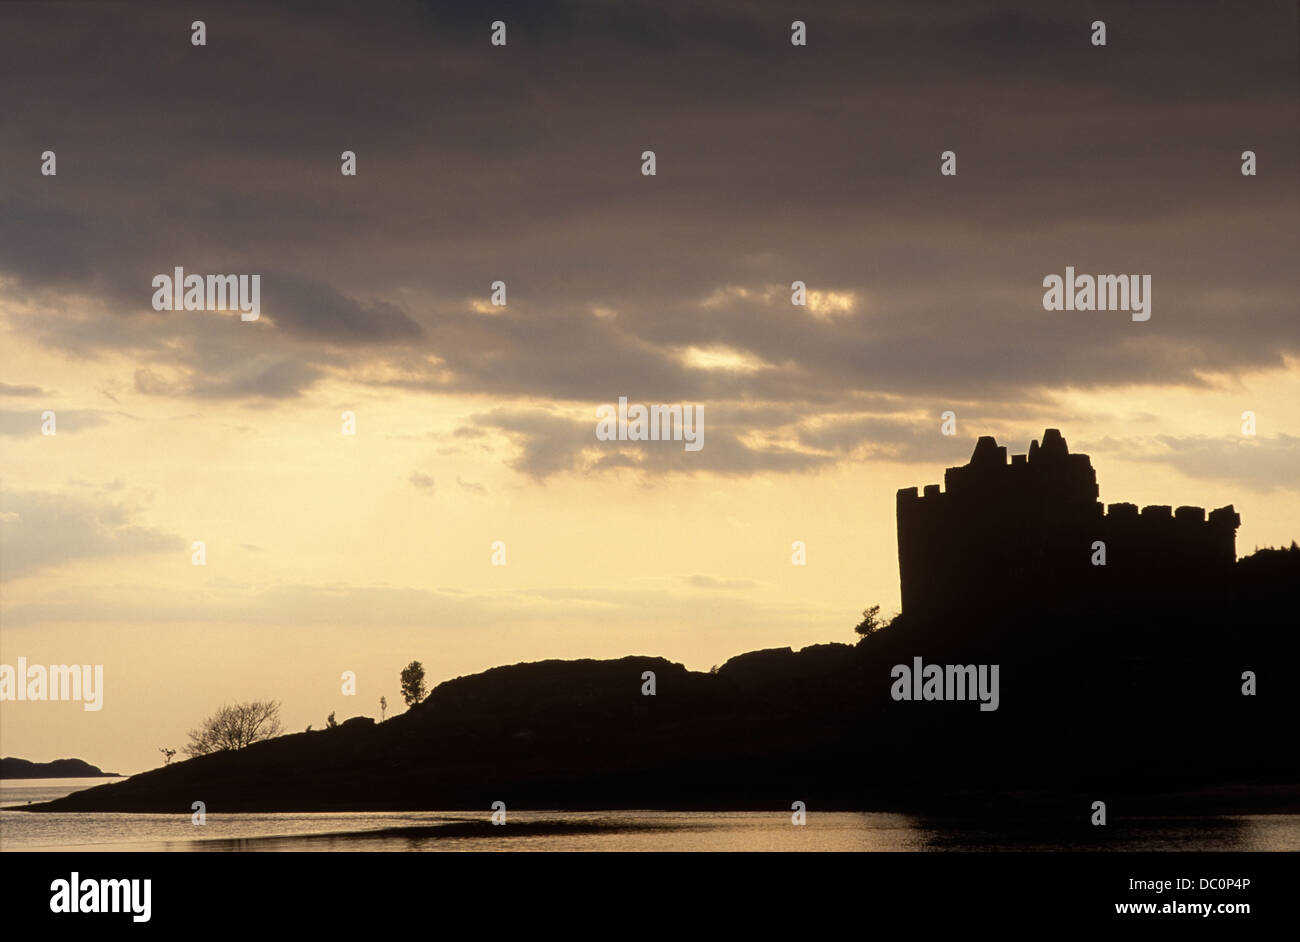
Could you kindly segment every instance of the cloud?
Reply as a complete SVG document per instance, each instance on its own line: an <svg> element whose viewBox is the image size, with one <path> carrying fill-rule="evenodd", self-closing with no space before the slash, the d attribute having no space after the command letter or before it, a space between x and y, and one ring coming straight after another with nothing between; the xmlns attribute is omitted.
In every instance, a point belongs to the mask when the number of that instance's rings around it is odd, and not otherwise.
<svg viewBox="0 0 1300 942"><path fill-rule="evenodd" d="M412 471L409 477L409 482L418 490L430 495L434 492L435 482L432 477L418 471Z"/></svg>
<svg viewBox="0 0 1300 942"><path fill-rule="evenodd" d="M321 369L313 365L289 359L257 357L247 362L236 365L220 376L206 376L191 382L189 395L201 399L225 399L255 397L278 399L298 397L322 375Z"/></svg>
<svg viewBox="0 0 1300 942"><path fill-rule="evenodd" d="M128 556L184 550L188 544L177 535L133 522L134 512L123 504L105 500L91 501L64 494L28 492L5 492L0 500L0 545L4 549L0 561L7 576L21 575L85 559Z"/></svg>
<svg viewBox="0 0 1300 942"><path fill-rule="evenodd" d="M10 436L41 435L44 422L43 415L46 410L0 410L0 436ZM55 434L79 431L103 425L106 421L104 413L94 410L72 409L54 409L55 417Z"/></svg>
<svg viewBox="0 0 1300 942"><path fill-rule="evenodd" d="M662 586L599 589L559 586L500 592L471 592L448 588L429 589L373 585L332 585L286 584L253 588L213 585L200 598L188 591L152 586L119 585L89 589L75 597L52 597L34 603L5 607L6 629L66 621L86 622L183 625L211 623L286 626L385 624L452 630L560 620L570 626L579 623L602 626L646 618L651 611L656 624L702 624L697 586L674 592ZM753 598L740 594L709 593L708 625L786 626L844 617L844 613L795 603Z"/></svg>
<svg viewBox="0 0 1300 942"><path fill-rule="evenodd" d="M484 495L488 492L486 487L477 483L463 480L458 474L456 480L458 485L467 492L479 495Z"/></svg>
<svg viewBox="0 0 1300 942"><path fill-rule="evenodd" d="M0 382L0 396L28 397L33 396L47 396L52 394L40 387L32 385L19 385Z"/></svg>
<svg viewBox="0 0 1300 942"><path fill-rule="evenodd" d="M726 579L703 574L692 574L677 577L683 582L695 588L714 590L747 590L756 588L761 584L752 580L742 579Z"/></svg>
<svg viewBox="0 0 1300 942"><path fill-rule="evenodd" d="M906 463L965 463L974 447L974 440L965 436L942 434L940 422L930 416L903 418L875 415L838 416L802 423L797 430L798 440L805 446L848 456L899 461Z"/></svg>
<svg viewBox="0 0 1300 942"><path fill-rule="evenodd" d="M517 409L504 407L471 417L476 427L498 431L517 448L517 456L508 463L515 470L539 480L564 472L591 474L624 468L659 472L745 474L767 471L803 471L832 462L831 457L779 447L756 447L742 440L743 433L711 422L705 410L703 446L699 451L685 451L685 441L630 442L600 441L595 437L596 418L584 420L539 409Z"/></svg>
<svg viewBox="0 0 1300 942"><path fill-rule="evenodd" d="M394 304L384 300L361 302L344 294L335 287L323 281L286 273L273 273L263 276L263 309L278 327L303 336L328 342L350 345L414 340L421 336L421 328Z"/></svg>
<svg viewBox="0 0 1300 942"><path fill-rule="evenodd" d="M801 420L797 409L777 407L770 410L748 404L722 403L705 407L703 449L688 453L682 441L602 441L595 438L596 420L576 416L542 409L504 407L475 415L454 434L496 432L517 450L509 465L515 470L539 480L561 473L593 475L624 469L684 474L709 473L741 475L763 472L802 473L850 461L881 460L917 464L964 464L974 447L973 437L941 435L939 417L897 417L863 414L834 415Z"/></svg>
<svg viewBox="0 0 1300 942"><path fill-rule="evenodd" d="M1154 440L1128 448L1125 453L1136 460L1163 463L1191 477L1220 480L1243 486L1258 492L1269 492L1277 489L1300 490L1300 438L1283 433L1270 437L1157 436Z"/></svg>
<svg viewBox="0 0 1300 942"><path fill-rule="evenodd" d="M924 7L819 3L808 49L793 49L773 5L733 1L697 8L555 2L511 16L511 54L491 49L467 13L432 4L399 6L384 23L344 5L323 4L308 21L279 5L246 6L223 23L223 43L256 69L203 70L148 5L88 9L71 22L42 7L0 5L0 30L21 38L2 67L21 140L59 140L60 177L15 177L0 202L0 297L22 338L69 356L131 355L139 393L189 399L293 399L328 378L385 389L570 404L609 401L753 403L794 410L802 422L861 410L866 397L893 397L900 420L945 400L1034 403L1060 387L1205 386L1209 377L1288 367L1300 355L1295 174L1274 172L1296 148L1294 10L1280 3L1243 18L1212 2L1190 2L1172 19L1159 9L1114 8L1130 57L1102 56L1073 15L1024 1ZM179 263L191 271L262 273L264 321L248 324L225 315L151 312L149 279ZM1122 314L1043 311L1041 280L1069 265L1086 271L1152 274L1153 319L1137 325ZM691 467L816 469L844 450L828 439L758 447L740 426L724 427ZM552 446L518 428L528 474L575 466L573 440ZM509 283L509 305L491 318L470 311L498 278ZM605 452L604 465L681 464L681 456ZM1243 179L1236 162L1246 140L1261 156L1261 175ZM943 447L926 438L889 440L902 457ZM113 84L98 83L105 38L114 38ZM656 178L639 175L639 152L653 145L660 162ZM1078 147L1074 141L1122 141L1142 127L1141 147ZM959 176L939 178L939 153L957 150ZM805 281L814 304L793 308L787 285ZM338 173L342 149L358 153L358 176ZM160 148L156 115L172 115ZM1187 48L1215 48L1215 57L1187 57ZM989 102L1009 103L989 125Z"/></svg>

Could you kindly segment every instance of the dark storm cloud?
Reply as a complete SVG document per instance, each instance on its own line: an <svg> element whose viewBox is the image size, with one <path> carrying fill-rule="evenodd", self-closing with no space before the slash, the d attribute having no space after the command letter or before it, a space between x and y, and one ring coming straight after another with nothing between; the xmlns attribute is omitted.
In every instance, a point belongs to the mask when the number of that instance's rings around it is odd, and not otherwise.
<svg viewBox="0 0 1300 942"><path fill-rule="evenodd" d="M395 305L383 300L366 304L349 297L327 283L284 273L263 274L263 308L278 326L320 341L361 345L374 342L414 340L420 336L420 328Z"/></svg>
<svg viewBox="0 0 1300 942"><path fill-rule="evenodd" d="M135 368L131 381L136 393L154 396L192 397L198 399L293 398L305 391L327 370L356 363L356 355L325 343L308 343L299 338L269 339L276 329L263 322L242 323L237 317L200 312L152 312L136 317L79 312L53 318L47 309L35 314L14 315L9 322L41 343L76 357L94 357L109 351L133 356L147 365Z"/></svg>
<svg viewBox="0 0 1300 942"><path fill-rule="evenodd" d="M1205 373L1243 373L1299 355L1295 5L1095 4L1085 12L1035 3L551 4L385 6L383 16L349 4L222 6L207 14L208 47L189 46L189 16L156 5L0 6L0 79L8 90L0 192L0 279L22 300L92 298L103 312L65 300L21 326L50 347L88 356L105 349L133 352L153 395L293 397L327 374L385 387L558 401L757 402L753 428L771 429L777 407L799 419L878 408L860 400L887 397L899 415L939 410L945 400L1034 404L1053 388L1202 383ZM194 272L264 272L264 325L151 312L149 278L178 264ZM1153 319L1137 325L1124 314L1043 311L1041 280L1071 264L1080 272L1151 273ZM722 425L697 463L733 470L817 467L881 429L800 427L822 442L812 450L754 452L741 425ZM523 445L522 467L537 475L572 466L579 441L541 419L556 441L499 419ZM857 297L853 314L822 321L787 303L791 280ZM767 365L753 372L696 369L683 359L689 347L737 350ZM496 315L471 312L498 278L509 284L509 306ZM940 445L902 433L883 437L903 460ZM789 22L808 22L809 47L790 47ZM507 20L509 46L488 45L490 21ZM60 175L40 177L38 155L56 150ZM939 153L957 151L959 175L939 176ZM1239 153L1259 154L1259 177L1240 176ZM339 175L339 152L357 152L358 177ZM1091 20L1107 21L1108 46L1089 44ZM639 175L642 150L657 151L658 176Z"/></svg>

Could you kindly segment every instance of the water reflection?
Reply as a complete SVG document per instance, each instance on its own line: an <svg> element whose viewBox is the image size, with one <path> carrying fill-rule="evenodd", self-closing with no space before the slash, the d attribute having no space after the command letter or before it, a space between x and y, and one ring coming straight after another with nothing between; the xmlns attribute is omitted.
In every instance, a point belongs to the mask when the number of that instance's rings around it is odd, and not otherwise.
<svg viewBox="0 0 1300 942"><path fill-rule="evenodd" d="M790 812L682 812L645 810L589 812L510 811L506 826L491 825L489 811L227 814L209 809L205 827L193 826L188 807L175 814L37 814L0 808L0 850L154 851L211 852L354 851L886 851L1300 851L1300 815L1144 818L1113 821L1106 827L1091 827L1086 816L1066 826L1026 820L982 820L883 813L820 812L810 808L805 826L792 826ZM11 807L100 783L96 779L2 785L0 800Z"/></svg>

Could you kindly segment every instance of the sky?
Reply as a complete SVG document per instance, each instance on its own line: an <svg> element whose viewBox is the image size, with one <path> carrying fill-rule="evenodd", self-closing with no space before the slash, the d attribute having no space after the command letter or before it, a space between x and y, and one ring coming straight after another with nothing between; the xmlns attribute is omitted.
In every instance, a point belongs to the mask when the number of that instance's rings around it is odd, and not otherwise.
<svg viewBox="0 0 1300 942"><path fill-rule="evenodd" d="M6 702L0 713L0 753L41 761L72 755L122 773L147 769L222 703L278 698L287 730L402 708L397 675L414 658L432 683L520 660L656 654L701 671L748 650L850 640L863 607L899 608L895 491L938 481L987 434L1020 453L1049 426L1093 458L1103 501L1237 507L1239 553L1300 538L1300 183L1297 179L1297 23L1294 3L1094 3L1084 12L1034 3L552 3L342 5L0 4L0 663L104 665L103 709L67 702ZM1066 271L1151 275L1151 320L1115 311L1045 311L1043 278ZM153 310L152 278L180 266L188 273L260 274L261 313ZM618 402L702 406L705 443L598 441L596 410ZM791 45L793 20L805 21L807 46ZM790 304L793 281L806 282L808 304ZM356 153L356 176L340 173L342 151ZM207 45L191 44L193 20L204 19ZM506 45L490 44L495 19L506 22ZM1242 151L1256 153L1257 174L1242 175ZM1106 46L1092 44L1094 19L1106 22ZM508 286L505 307L490 303L496 280ZM44 151L55 151L57 174L41 174Z"/></svg>

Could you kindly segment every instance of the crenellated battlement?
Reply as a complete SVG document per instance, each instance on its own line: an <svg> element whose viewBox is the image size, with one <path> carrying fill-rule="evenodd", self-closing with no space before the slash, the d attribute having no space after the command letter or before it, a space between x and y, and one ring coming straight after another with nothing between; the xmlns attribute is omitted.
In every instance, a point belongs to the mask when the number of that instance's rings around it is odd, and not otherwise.
<svg viewBox="0 0 1300 942"><path fill-rule="evenodd" d="M1235 562L1235 533L1241 519L1231 505L1211 511L1191 506L1112 504L1104 508L1089 456L1071 453L1059 429L1050 429L1023 454L1011 455L990 436L980 437L967 465L946 469L944 483L900 489L896 497L900 570L904 612L982 604L1087 602L1121 601L1145 595L1176 592L1181 596L1212 590L1223 570Z"/></svg>

